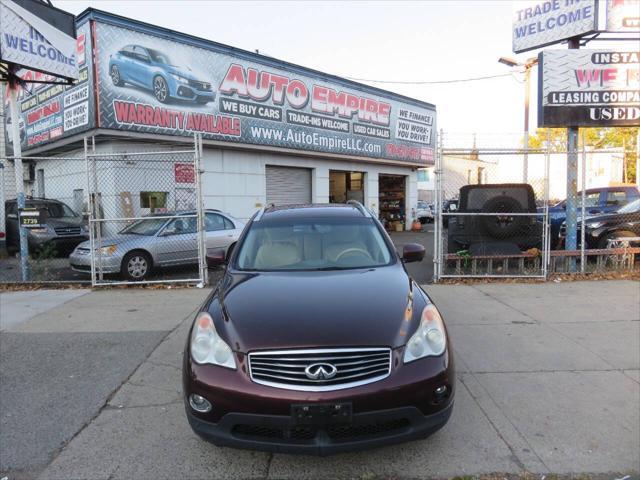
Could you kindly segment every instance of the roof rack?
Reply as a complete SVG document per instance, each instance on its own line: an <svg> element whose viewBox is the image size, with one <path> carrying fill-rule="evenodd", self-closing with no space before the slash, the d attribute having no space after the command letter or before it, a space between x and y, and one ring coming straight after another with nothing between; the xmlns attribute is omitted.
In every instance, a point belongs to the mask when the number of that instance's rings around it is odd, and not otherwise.
<svg viewBox="0 0 640 480"><path fill-rule="evenodd" d="M349 200L348 199L347 204L354 206L357 209L362 213L364 217L370 218L371 217L371 213L359 202L355 200Z"/></svg>

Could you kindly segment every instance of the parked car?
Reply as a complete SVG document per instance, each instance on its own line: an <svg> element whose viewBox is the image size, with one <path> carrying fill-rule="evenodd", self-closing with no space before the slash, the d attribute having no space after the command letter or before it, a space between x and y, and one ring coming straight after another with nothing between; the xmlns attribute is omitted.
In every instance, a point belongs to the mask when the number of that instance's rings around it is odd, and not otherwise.
<svg viewBox="0 0 640 480"><path fill-rule="evenodd" d="M403 263L422 260L425 247L415 244L405 245L401 259L381 224L362 205L353 203L347 205L271 207L254 215L231 253L215 252L208 258L212 264L227 263L225 274L198 313L188 334L183 363L183 389L187 418L194 432L217 445L273 451L325 454L384 445L426 437L445 425L452 411L455 386L453 356L444 322L433 302L407 272Z"/></svg>
<svg viewBox="0 0 640 480"><path fill-rule="evenodd" d="M419 200L417 203L416 218L423 224L430 222L432 222L434 218L434 214L432 206L428 203L424 201Z"/></svg>
<svg viewBox="0 0 640 480"><path fill-rule="evenodd" d="M136 281L146 279L154 268L198 264L197 227L196 211L183 211L181 212L156 214L134 222L116 234L102 238L99 252L102 272L106 274L120 274L124 279ZM206 210L205 215L206 248L226 248L235 243L244 227L244 223L225 213L215 210ZM73 252L69 258L71 268L77 272L91 272L90 242L82 242ZM176 218L165 218L173 215Z"/></svg>
<svg viewBox="0 0 640 480"><path fill-rule="evenodd" d="M448 236L448 253L454 253L461 250L470 250L472 254L505 254L516 253L533 247L540 248L542 239L542 223L537 220L535 194L530 184L513 184L484 184L463 186L460 190L458 213L478 213L478 215L452 216L449 221ZM482 215L496 212L497 215ZM517 214L532 213L529 216Z"/></svg>
<svg viewBox="0 0 640 480"><path fill-rule="evenodd" d="M49 244L57 254L67 254L79 244L89 238L88 228L82 216L75 212L66 204L58 200L41 198L28 198L25 202L25 208L33 208L41 212L43 222L36 228L27 228L27 234L28 244L30 252L35 252ZM6 228L6 251L11 255L15 254L20 248L18 202L14 199L5 202Z"/></svg>
<svg viewBox="0 0 640 480"><path fill-rule="evenodd" d="M619 238L629 238L640 237L640 197L624 206L619 208L616 212L607 214L591 216L585 220L585 241L588 249L601 248L607 248L611 246L618 246L615 240ZM563 222L560 229L560 245L564 244L566 237L566 222ZM581 245L581 222L579 222L577 228L578 245ZM640 242L636 241L631 241L630 246L640 246Z"/></svg>
<svg viewBox="0 0 640 480"><path fill-rule="evenodd" d="M616 211L621 207L631 202L640 197L640 192L636 186L628 185L624 186L594 188L585 190L585 205L586 215L591 216L606 213L612 213ZM549 208L550 236L552 249L558 247L560 238L560 231L561 225L566 221L566 200L564 200ZM581 212L581 200L582 192L578 192L578 216ZM538 212L542 213L543 209L539 207Z"/></svg>
<svg viewBox="0 0 640 480"><path fill-rule="evenodd" d="M157 100L165 104L172 99L192 101L203 104L213 101L215 97L211 82L203 80L194 75L189 67L179 66L164 53L157 50L138 45L127 45L114 54L110 55L109 66L109 72L114 86L121 86L128 83L151 91Z"/></svg>

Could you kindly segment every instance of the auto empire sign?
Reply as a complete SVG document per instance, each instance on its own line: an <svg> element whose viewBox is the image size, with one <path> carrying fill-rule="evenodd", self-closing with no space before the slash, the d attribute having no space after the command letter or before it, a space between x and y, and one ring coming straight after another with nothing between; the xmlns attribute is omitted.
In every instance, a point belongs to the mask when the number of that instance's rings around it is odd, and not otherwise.
<svg viewBox="0 0 640 480"><path fill-rule="evenodd" d="M563 41L567 39L596 31L597 27L598 0L532 0L528 1L515 1L514 5L512 29L512 48L515 53L520 53Z"/></svg>
<svg viewBox="0 0 640 480"><path fill-rule="evenodd" d="M335 79L327 81L320 74L297 67L290 69L278 62L259 59L253 56L228 53L220 48L214 51L107 24L97 23L98 62L100 81L100 127L149 133L190 136L197 132L207 139L246 144L252 144L361 157L388 159L419 165L434 164L436 108L423 102L400 101L391 94Z"/></svg>
<svg viewBox="0 0 640 480"><path fill-rule="evenodd" d="M0 61L69 79L78 79L78 69L76 57L76 39L55 27L50 21L60 20L60 16L72 17L68 21L73 25L72 16L35 1L15 0L0 0L0 24L2 28L0 34Z"/></svg>
<svg viewBox="0 0 640 480"><path fill-rule="evenodd" d="M640 122L640 52L632 52L601 50L551 50L542 52L539 56L539 84L538 127L590 126L594 127L637 126Z"/></svg>

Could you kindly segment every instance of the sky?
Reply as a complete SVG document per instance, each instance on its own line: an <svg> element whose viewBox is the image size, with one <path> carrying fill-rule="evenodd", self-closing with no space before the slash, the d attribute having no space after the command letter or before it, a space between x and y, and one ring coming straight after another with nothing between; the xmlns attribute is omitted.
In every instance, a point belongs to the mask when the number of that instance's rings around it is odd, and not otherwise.
<svg viewBox="0 0 640 480"><path fill-rule="evenodd" d="M478 0L462 1L343 1L339 2L255 1L103 0L52 0L55 6L75 14L92 7L247 50L254 51L328 73L350 78L399 81L438 81L507 74L506 76L473 82L432 85L410 85L363 82L437 105L439 127L451 138L467 138L476 132L483 143L495 139L495 146L520 139L524 121L524 77L519 68L513 69L497 62L499 57L508 56L521 62L536 55L537 51L516 55L511 52L511 22L514 2ZM530 125L535 129L537 84L535 70L532 79ZM598 42L593 48L605 48L606 42ZM566 48L565 44L552 48Z"/></svg>

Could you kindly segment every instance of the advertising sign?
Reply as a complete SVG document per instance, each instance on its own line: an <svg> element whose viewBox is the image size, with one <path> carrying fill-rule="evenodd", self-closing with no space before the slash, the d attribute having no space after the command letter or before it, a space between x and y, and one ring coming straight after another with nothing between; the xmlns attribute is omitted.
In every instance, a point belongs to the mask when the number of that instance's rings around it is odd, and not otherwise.
<svg viewBox="0 0 640 480"><path fill-rule="evenodd" d="M78 35L74 42L74 53L79 71L77 82L72 85L52 85L41 82L53 82L57 80L54 76L30 70L20 70L17 75L27 82L27 87L19 87L18 99L20 139L24 150L43 145L93 127L94 117L91 55L86 53L91 51L90 43L89 23L78 28ZM11 128L5 128L7 147L12 150ZM5 126L11 125L13 119L7 114ZM7 91L4 99L8 101L9 96ZM10 112L7 104L4 111Z"/></svg>
<svg viewBox="0 0 640 480"><path fill-rule="evenodd" d="M601 50L551 50L542 52L539 56L539 84L538 127L588 126L593 127L636 126L640 123L640 52L632 52Z"/></svg>
<svg viewBox="0 0 640 480"><path fill-rule="evenodd" d="M175 163L174 166L174 177L175 183L190 184L195 184L195 170L193 164L185 163Z"/></svg>
<svg viewBox="0 0 640 480"><path fill-rule="evenodd" d="M640 32L640 0L607 0L607 15L606 30L610 32Z"/></svg>
<svg viewBox="0 0 640 480"><path fill-rule="evenodd" d="M274 60L261 60L247 54L234 54L222 47L212 48L198 47L109 24L97 23L98 50L100 128L169 135L191 136L197 132L206 139L243 144L251 144L353 156L386 159L421 165L434 163L436 116L435 106L421 102L400 101L395 97L332 77L328 80L320 74L298 67L289 68Z"/></svg>
<svg viewBox="0 0 640 480"><path fill-rule="evenodd" d="M597 31L598 0L527 0L527 1L514 1L514 7L512 27L512 50L516 53L524 52L563 41L570 38Z"/></svg>
<svg viewBox="0 0 640 480"><path fill-rule="evenodd" d="M0 61L69 79L78 79L78 71L74 19L72 15L35 0L0 0L0 24L2 28L0 35Z"/></svg>

